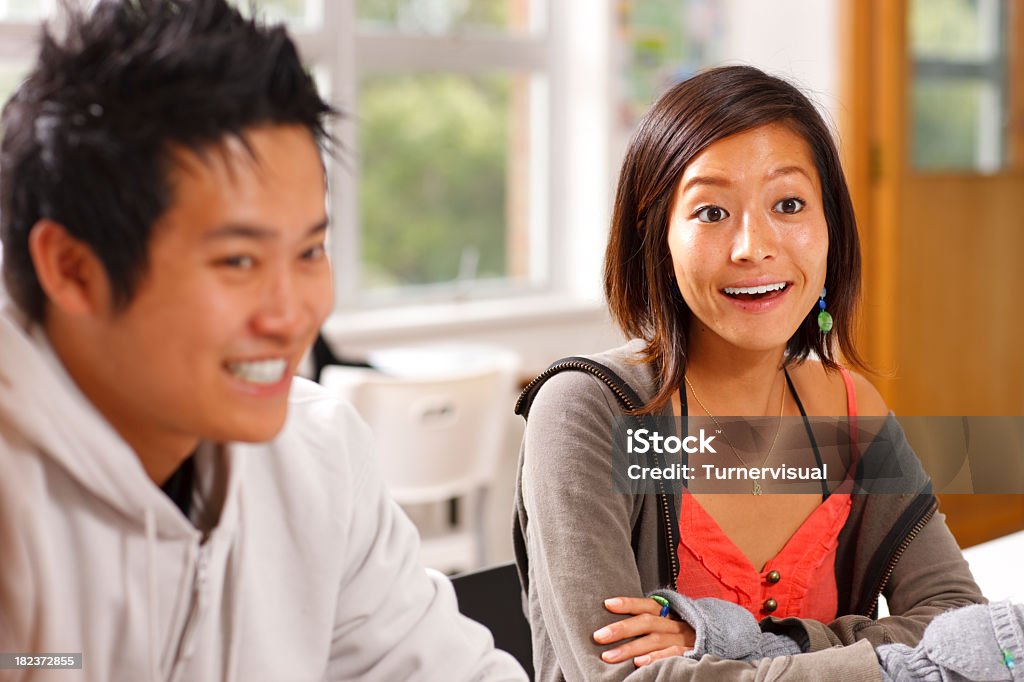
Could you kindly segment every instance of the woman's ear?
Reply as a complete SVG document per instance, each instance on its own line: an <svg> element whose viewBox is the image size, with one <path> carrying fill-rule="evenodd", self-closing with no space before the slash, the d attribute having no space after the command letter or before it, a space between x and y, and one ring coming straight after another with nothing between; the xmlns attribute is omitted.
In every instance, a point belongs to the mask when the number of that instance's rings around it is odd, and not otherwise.
<svg viewBox="0 0 1024 682"><path fill-rule="evenodd" d="M47 297L48 303L68 314L77 316L93 314L109 308L110 294L109 279L103 265L89 246L69 233L64 226L52 220L42 219L35 224L29 233L29 250L40 285Z"/></svg>

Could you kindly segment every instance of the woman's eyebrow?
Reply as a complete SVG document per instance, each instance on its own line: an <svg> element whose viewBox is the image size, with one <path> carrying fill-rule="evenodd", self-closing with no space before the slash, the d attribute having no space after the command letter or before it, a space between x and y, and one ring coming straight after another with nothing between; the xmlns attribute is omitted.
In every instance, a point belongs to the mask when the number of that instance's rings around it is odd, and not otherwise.
<svg viewBox="0 0 1024 682"><path fill-rule="evenodd" d="M695 187L703 186L728 187L733 184L729 178L725 176L703 175L699 176L695 176L686 181L682 188L683 193L687 192ZM787 175L797 173L804 176L809 180L813 180L803 167L796 165L790 165L772 169L766 174L765 178L770 180Z"/></svg>
<svg viewBox="0 0 1024 682"><path fill-rule="evenodd" d="M726 187L731 186L731 182L727 177L721 176L694 176L685 183L682 189L684 193L697 186L713 186Z"/></svg>
<svg viewBox="0 0 1024 682"><path fill-rule="evenodd" d="M812 180L810 176L802 166L791 165L773 169L766 174L766 179L774 179L786 175L797 173L804 175L808 180Z"/></svg>

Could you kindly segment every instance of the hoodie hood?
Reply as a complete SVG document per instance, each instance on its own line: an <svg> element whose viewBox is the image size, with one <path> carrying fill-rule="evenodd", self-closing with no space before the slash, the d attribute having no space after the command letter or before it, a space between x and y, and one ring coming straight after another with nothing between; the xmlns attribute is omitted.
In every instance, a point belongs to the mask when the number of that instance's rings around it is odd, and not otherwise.
<svg viewBox="0 0 1024 682"><path fill-rule="evenodd" d="M27 450L58 470L82 491L89 504L112 509L119 518L120 539L115 547L123 547L134 536L142 539L142 556L117 550L107 555L113 560L108 566L114 573L130 576L115 594L123 612L132 616L145 634L145 650L141 652L149 680L181 679L183 666L195 648L198 626L205 612L209 611L205 575L211 562L227 567L224 580L241 581L241 539L238 529L238 505L223 505L218 526L209 531L208 542L203 543L203 535L146 473L135 452L96 409L67 372L40 325L31 323L0 289L0 435L19 450ZM238 650L235 636L224 650L227 667L222 679L232 679ZM228 495L238 499L238 472L228 459ZM222 606L238 621L242 602L225 601ZM177 588L171 591L164 576L169 571L178 573ZM83 510L81 519L94 518L92 512Z"/></svg>
<svg viewBox="0 0 1024 682"><path fill-rule="evenodd" d="M82 393L57 356L40 325L31 323L0 288L0 430L27 443L106 504L128 518L140 530L145 529L147 513L152 515L153 530L164 537L193 537L197 532L171 501L149 478L136 454Z"/></svg>

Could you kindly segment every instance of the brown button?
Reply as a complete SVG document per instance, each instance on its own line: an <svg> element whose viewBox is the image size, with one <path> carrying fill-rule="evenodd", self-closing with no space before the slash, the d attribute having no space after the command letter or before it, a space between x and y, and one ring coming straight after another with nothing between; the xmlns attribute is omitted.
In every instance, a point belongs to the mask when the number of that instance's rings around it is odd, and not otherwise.
<svg viewBox="0 0 1024 682"><path fill-rule="evenodd" d="M769 597L763 604L763 610L768 613L774 612L777 609L778 605L775 599Z"/></svg>
<svg viewBox="0 0 1024 682"><path fill-rule="evenodd" d="M779 582L781 578L780 574L777 570L773 570L767 574L766 578L769 583L774 584Z"/></svg>

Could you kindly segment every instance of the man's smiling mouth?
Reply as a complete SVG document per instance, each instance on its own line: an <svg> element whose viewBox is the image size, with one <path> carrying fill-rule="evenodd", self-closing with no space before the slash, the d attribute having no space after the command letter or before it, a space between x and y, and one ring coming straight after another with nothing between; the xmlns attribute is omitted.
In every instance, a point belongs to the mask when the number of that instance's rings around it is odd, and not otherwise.
<svg viewBox="0 0 1024 682"><path fill-rule="evenodd" d="M288 366L287 360L283 358L272 358L263 360L230 362L224 364L230 374L236 378L249 383L261 385L270 385L280 382L283 378Z"/></svg>

